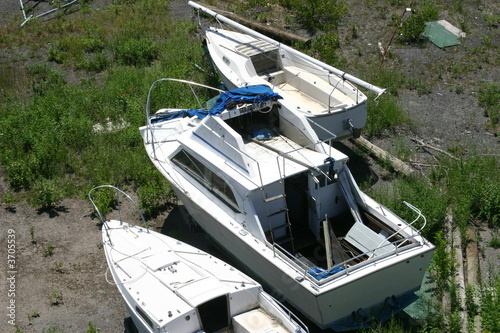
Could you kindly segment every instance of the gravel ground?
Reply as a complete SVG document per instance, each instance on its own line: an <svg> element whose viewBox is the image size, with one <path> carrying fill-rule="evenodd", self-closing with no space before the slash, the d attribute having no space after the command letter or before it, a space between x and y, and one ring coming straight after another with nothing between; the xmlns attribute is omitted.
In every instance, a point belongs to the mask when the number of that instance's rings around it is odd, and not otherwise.
<svg viewBox="0 0 500 333"><path fill-rule="evenodd" d="M107 283L104 277L106 264L103 252L99 247L101 234L95 220L91 219L91 205L84 199L69 198L63 201L58 209L51 211L38 211L26 204L0 204L0 308L4 309L0 321L0 332L16 331L8 324L11 300L15 300L15 319L23 333L41 332L55 325L67 332L86 332L88 322L92 322L103 332L123 332L123 322L127 315L123 301L115 287ZM479 44L484 33L490 33L498 51L500 40L499 28L488 28L482 18L482 12L498 13L498 4L493 0L484 0L482 11L472 7L467 9L469 13L468 24L470 30L462 45L447 49L440 49L429 43L419 47L393 44L391 51L405 75L417 78L435 77L436 69L446 68L429 93L422 95L413 90L399 92L400 100L414 122L413 126L369 140L395 155L403 142L414 154L412 159L422 162L434 161L430 151L421 149L412 139L418 139L444 150L460 145L466 155L481 152L500 154L500 142L495 132L487 127L488 119L483 116L483 111L478 105L476 96L480 82L500 81L499 66L483 64L469 73L461 75L452 75L449 66L466 56L474 46ZM370 10L362 0L350 0L350 4L355 8L345 19L341 26L342 48L352 74L358 75L356 67L379 61L378 43L387 44L393 29L383 24L387 21L377 17L382 10ZM480 270L486 273L490 264L499 267L499 251L485 246L492 234L485 224L479 227L480 239ZM2 0L0 4L0 25L13 21L21 24L24 20L16 0ZM189 20L193 13L185 1L172 1L171 8L176 17ZM364 174L376 174L381 182L386 177L386 171L379 169L374 162L368 162L364 168ZM15 262L8 262L8 242L15 239ZM170 224L168 214L155 219L157 227L161 229ZM20 54L0 50L0 64L10 61L8 56L14 54L20 58ZM50 304L53 291L61 293L63 297L60 304ZM92 1L91 8L96 9L114 1ZM55 246L53 255L47 257L43 255L49 243ZM358 33L357 39L349 38L350 30L355 22ZM8 280L11 263L15 265L15 280ZM7 184L0 178L0 196L7 191ZM32 225L35 229L33 243L29 230ZM42 10L47 3L42 1L37 9ZM13 286L15 290L15 298L10 295ZM443 19L454 20L445 13ZM63 263L58 272L56 262ZM462 87L461 93L457 93L457 86ZM10 231L15 237L7 238ZM50 15L43 19L53 19Z"/></svg>

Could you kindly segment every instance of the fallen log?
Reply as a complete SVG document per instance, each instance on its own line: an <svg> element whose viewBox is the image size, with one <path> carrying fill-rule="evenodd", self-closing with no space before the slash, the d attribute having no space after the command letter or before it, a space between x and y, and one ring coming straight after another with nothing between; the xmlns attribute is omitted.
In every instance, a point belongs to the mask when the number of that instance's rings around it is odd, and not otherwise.
<svg viewBox="0 0 500 333"><path fill-rule="evenodd" d="M264 34L272 38L290 45L296 42L300 42L304 44L309 43L310 39L288 32L277 28L244 18L238 15L231 13L226 13L225 15L231 18L239 23L247 26L254 30Z"/></svg>
<svg viewBox="0 0 500 333"><path fill-rule="evenodd" d="M290 45L299 42L307 45L310 41L310 39L271 26L247 19L236 14L229 12L224 11L223 15L237 22L261 33L266 35L271 38L283 43ZM217 9L207 4L203 4L203 6L213 11L217 11Z"/></svg>
<svg viewBox="0 0 500 333"><path fill-rule="evenodd" d="M356 139L351 139L344 142L348 145L350 142L356 146L369 152L371 156L375 157L376 159L385 163L389 163L394 170L407 176L412 174L416 171L399 159L393 156L384 150L380 148L373 144L363 137L362 136Z"/></svg>

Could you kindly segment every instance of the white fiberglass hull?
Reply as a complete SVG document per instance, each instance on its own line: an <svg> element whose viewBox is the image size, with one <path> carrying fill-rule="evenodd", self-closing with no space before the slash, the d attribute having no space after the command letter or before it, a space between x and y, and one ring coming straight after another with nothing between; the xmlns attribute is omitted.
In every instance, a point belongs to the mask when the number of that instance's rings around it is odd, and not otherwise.
<svg viewBox="0 0 500 333"><path fill-rule="evenodd" d="M218 116L170 118L173 114L162 110L151 116L147 107L148 125L140 128L148 155L155 166L169 182L195 221L219 244L263 284L267 285L322 329L349 330L369 326L373 319L383 321L392 313L399 311L415 298L413 292L419 289L435 247L419 234L425 226L425 219L418 209L407 204L418 216L413 222L408 223L360 191L346 164L347 156L318 140L303 115L273 107L261 109L251 96L248 104L243 103L226 109ZM240 101L239 90L246 94L257 87L246 87L221 94ZM415 226L422 217L423 221L418 231ZM262 130L268 126L273 130Z"/></svg>
<svg viewBox="0 0 500 333"><path fill-rule="evenodd" d="M209 327L217 327L216 331L230 332L261 332L258 328L278 333L307 333L305 326L300 327L280 304L263 291L259 284L219 259L194 247L162 234L115 220L110 220L103 227L103 244L108 265L116 285L125 301L127 309L138 332L145 333L174 332L178 333L207 332L215 331ZM220 313L223 320L214 324L207 315L214 315ZM207 310L210 306L214 310Z"/></svg>
<svg viewBox="0 0 500 333"><path fill-rule="evenodd" d="M360 130L366 125L367 111L367 97L351 84L337 76L333 76L317 66L294 54L278 48L278 57L276 73L257 73L252 64L251 57L239 54L236 50L243 45L254 41L250 36L221 29L210 29L206 31L208 49L214 66L228 89L232 89L252 84L266 84L283 97L279 102L285 110L303 113L307 118L320 139L327 140L336 135L335 140L342 140L359 136Z"/></svg>
<svg viewBox="0 0 500 333"><path fill-rule="evenodd" d="M304 273L293 269L280 258L273 255L273 251L247 233L241 232L242 228L237 223L213 214L213 203L194 200L184 192L176 189L177 194L195 221L221 246L262 283L270 287L310 320L323 329L332 328L339 331L369 326L373 318L384 320L391 314L397 312L417 298L412 294L419 289L426 269L432 256L432 248L427 246L415 248L399 255L382 260L327 284L315 289L307 279L300 281Z"/></svg>

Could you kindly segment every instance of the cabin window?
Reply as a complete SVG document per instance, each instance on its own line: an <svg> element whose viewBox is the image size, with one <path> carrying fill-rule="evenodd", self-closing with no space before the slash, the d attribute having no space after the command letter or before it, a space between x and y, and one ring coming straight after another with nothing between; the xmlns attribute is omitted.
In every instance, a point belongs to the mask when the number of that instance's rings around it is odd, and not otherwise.
<svg viewBox="0 0 500 333"><path fill-rule="evenodd" d="M153 328L153 324L152 320L148 317L140 307L137 306L135 307L136 311L143 320L152 328Z"/></svg>
<svg viewBox="0 0 500 333"><path fill-rule="evenodd" d="M238 205L233 192L225 180L214 173L202 163L195 158L185 150L182 150L174 156L172 160L173 162L184 170L201 184L229 206L234 212L240 212Z"/></svg>
<svg viewBox="0 0 500 333"><path fill-rule="evenodd" d="M223 62L227 65L228 65L229 67L230 63L229 59L224 56L223 57Z"/></svg>

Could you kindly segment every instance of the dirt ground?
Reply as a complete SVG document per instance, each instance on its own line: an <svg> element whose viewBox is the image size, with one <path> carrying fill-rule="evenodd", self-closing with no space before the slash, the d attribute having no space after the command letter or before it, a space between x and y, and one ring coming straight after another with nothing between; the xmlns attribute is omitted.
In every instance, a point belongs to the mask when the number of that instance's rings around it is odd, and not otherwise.
<svg viewBox="0 0 500 333"><path fill-rule="evenodd" d="M8 322L14 319L22 333L47 332L53 327L60 328L49 332L86 332L90 321L104 333L124 332L124 319L128 316L122 299L116 287L106 282L105 275L107 265L101 245L101 235L97 220L91 218L92 207L86 198L70 198L63 201L55 211L38 211L25 203L9 205L0 203L0 308L0 332L15 332L14 328ZM487 121L477 103L477 84L464 84L463 92L456 94L457 79L446 75L429 94L419 95L414 91L402 91L400 99L414 121L415 125L396 134L390 133L371 141L392 153L396 152L402 141L416 153L415 159L422 161L433 160L431 153L420 148L412 139L419 139L443 150L460 144L469 153L486 147L490 153L500 154L500 141L494 131L487 129ZM474 9L470 19L470 29L463 45L442 50L429 43L419 48L393 46L392 51L398 57L406 75L419 76L431 75L433 63L451 61L479 43L483 31L496 28L486 28L481 11ZM389 39L392 29L382 24L387 21L373 16L377 11L363 10L362 0L352 0L352 5L360 10L352 10L343 25L343 34L348 36L352 21L357 23L358 39L348 41L347 37L342 42L344 51L350 65L363 61L363 57L377 57L378 41L385 45ZM493 264L498 266L499 252L484 245L492 236L487 226L481 226L480 264L485 273L490 262L484 258L496 260ZM13 19L20 24L24 21L17 0L2 0L0 4L0 23ZM463 83L479 81L500 81L500 69L494 66L478 68L473 77L465 76L459 79ZM155 219L156 227L163 231L180 222L177 209L174 214L160 216ZM177 17L189 19L193 14L186 1L172 1L172 10ZM183 236L189 238L199 245L211 247L203 242L203 237L184 231ZM377 168L375 163L366 166L369 172L378 173L383 178L384 171ZM0 178L0 196L7 191L7 184ZM483 1L487 10L494 10L495 1ZM113 1L94 1L92 7L103 6ZM497 27L492 39L498 46L500 35ZM50 243L54 246L52 255L44 257ZM34 227L33 239L30 233L30 227Z"/></svg>

